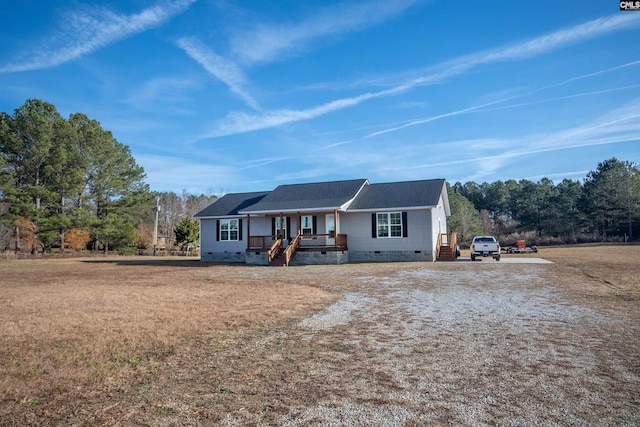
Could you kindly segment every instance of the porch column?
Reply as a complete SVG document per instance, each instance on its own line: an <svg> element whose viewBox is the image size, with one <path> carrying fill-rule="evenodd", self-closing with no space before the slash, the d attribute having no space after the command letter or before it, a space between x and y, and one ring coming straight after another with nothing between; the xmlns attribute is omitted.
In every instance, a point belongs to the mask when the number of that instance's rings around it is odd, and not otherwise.
<svg viewBox="0 0 640 427"><path fill-rule="evenodd" d="M334 247L337 248L338 246L338 229L339 231L338 222L338 209L334 210Z"/></svg>
<svg viewBox="0 0 640 427"><path fill-rule="evenodd" d="M301 214L302 213L298 212L297 229L297 235L300 235L301 233Z"/></svg>
<svg viewBox="0 0 640 427"><path fill-rule="evenodd" d="M284 218L283 219L283 214L281 211L280 216L280 223L279 236L284 240L285 237L283 232L284 230L284 226L283 222Z"/></svg>
<svg viewBox="0 0 640 427"><path fill-rule="evenodd" d="M250 225L250 216L251 215L247 214L247 251L251 250L250 249L251 238Z"/></svg>

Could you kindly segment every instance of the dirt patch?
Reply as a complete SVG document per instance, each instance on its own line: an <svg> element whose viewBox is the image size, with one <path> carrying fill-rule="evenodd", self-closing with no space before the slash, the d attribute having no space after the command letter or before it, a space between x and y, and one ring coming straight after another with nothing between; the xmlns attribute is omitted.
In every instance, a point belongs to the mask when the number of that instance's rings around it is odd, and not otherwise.
<svg viewBox="0 0 640 427"><path fill-rule="evenodd" d="M585 261L584 253L539 253L557 264L447 263L370 264L276 268L190 264L147 264L133 259L90 264L64 260L67 265L24 263L18 268L0 263L3 314L1 362L1 424L132 425L635 425L640 423L640 315L637 310L639 284L630 272L637 271L640 248L635 246L625 263L618 260L616 247ZM89 353L81 358L67 346Z"/></svg>

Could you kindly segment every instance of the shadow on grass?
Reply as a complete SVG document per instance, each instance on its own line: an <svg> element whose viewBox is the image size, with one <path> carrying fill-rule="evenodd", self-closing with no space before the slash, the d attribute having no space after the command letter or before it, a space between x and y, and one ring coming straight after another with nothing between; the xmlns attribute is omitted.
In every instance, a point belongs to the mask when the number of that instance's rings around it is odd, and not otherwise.
<svg viewBox="0 0 640 427"><path fill-rule="evenodd" d="M125 266L155 266L176 267L199 268L203 268L215 266L230 265L234 264L228 264L210 263L202 262L198 259L178 259L172 258L168 259L160 257L141 257L134 259L130 258L122 259L113 258L101 259L85 259L80 261L84 263L95 264L113 264Z"/></svg>

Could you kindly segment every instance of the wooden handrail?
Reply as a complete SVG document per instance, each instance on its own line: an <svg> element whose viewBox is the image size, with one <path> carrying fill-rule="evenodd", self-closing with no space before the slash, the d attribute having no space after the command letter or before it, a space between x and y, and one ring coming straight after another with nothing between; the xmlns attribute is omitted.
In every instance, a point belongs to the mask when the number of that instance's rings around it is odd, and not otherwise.
<svg viewBox="0 0 640 427"><path fill-rule="evenodd" d="M291 259L292 259L296 252L297 247L299 246L300 242L301 235L299 233L289 244L284 253L285 255L285 266L288 266Z"/></svg>
<svg viewBox="0 0 640 427"><path fill-rule="evenodd" d="M442 246L446 246L450 247L454 252L457 245L457 232L451 232L447 233L439 233L438 238L436 249L436 254L439 255Z"/></svg>
<svg viewBox="0 0 640 427"><path fill-rule="evenodd" d="M268 252L268 262L270 262L277 256L279 251L282 246L282 239L279 238L272 244Z"/></svg>

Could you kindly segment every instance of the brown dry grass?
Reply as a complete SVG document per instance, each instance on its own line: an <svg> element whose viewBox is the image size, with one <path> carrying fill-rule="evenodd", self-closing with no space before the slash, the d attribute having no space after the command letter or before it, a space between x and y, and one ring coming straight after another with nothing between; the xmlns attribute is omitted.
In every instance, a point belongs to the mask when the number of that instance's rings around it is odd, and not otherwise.
<svg viewBox="0 0 640 427"><path fill-rule="evenodd" d="M295 318L334 300L338 296L320 289L276 280L262 281L258 269L203 265L197 261L139 258L118 258L110 260L79 259L41 260L0 263L0 298L2 331L0 337L0 390L2 424L65 422L75 419L74 414L88 397L101 407L103 402L114 404L111 398L149 375L155 375L164 368L168 358L195 342L206 341L211 350L235 343L239 334L248 330L266 328L289 318ZM78 421L89 415L84 410Z"/></svg>
<svg viewBox="0 0 640 427"><path fill-rule="evenodd" d="M605 283L624 292L636 293L640 290L638 286L638 267L640 263L640 246L620 244L616 245L593 244L589 245L582 245L544 248L542 252L544 257L578 273Z"/></svg>
<svg viewBox="0 0 640 427"><path fill-rule="evenodd" d="M557 265L512 265L495 263L375 264L281 268L212 265L181 259L119 258L105 259L26 260L0 263L0 425L269 425L280 424L321 425L329 412L337 424L366 425L381 417L391 425L471 423L459 408L486 398L491 389L505 390L488 404L478 424L567 424L566 420L591 420L593 424L633 424L640 421L640 341L639 284L640 246L587 246L544 249L537 255L555 261ZM582 326L549 321L537 341L499 325L501 335L478 337L460 324L427 332L441 308L429 316L400 307L399 300L416 292L444 292L453 287L464 292L483 292L473 278L479 273L506 278L492 284L490 292L538 292L542 285L561 296L558 307L587 309L617 321L597 323L602 328L587 337L580 333ZM301 318L320 311L343 296L355 296L353 301L366 300L375 308L337 326L316 330L299 326ZM566 419L557 408L559 396L536 393L551 388L543 379L558 382L562 388L551 390L575 407ZM589 379L581 380L579 357L587 350L598 362ZM480 362L461 350L464 344L493 357L491 363ZM532 357L531 347L548 348L554 354ZM517 319L537 325L536 314L526 312ZM402 335L419 322L420 337ZM550 413L546 419L538 411L546 406ZM400 397L419 390L419 398ZM582 404L587 399L603 406Z"/></svg>

